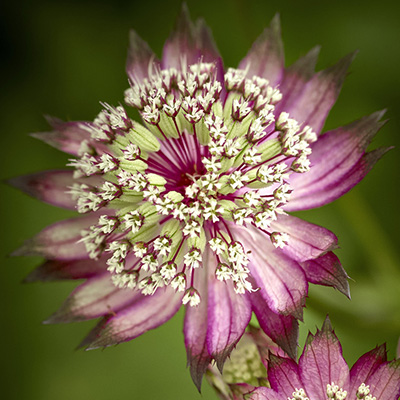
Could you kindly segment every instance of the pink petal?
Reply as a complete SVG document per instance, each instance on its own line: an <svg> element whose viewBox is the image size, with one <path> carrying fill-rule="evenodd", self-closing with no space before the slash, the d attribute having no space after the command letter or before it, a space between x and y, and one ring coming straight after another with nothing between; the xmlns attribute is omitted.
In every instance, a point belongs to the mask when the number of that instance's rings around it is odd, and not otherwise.
<svg viewBox="0 0 400 400"><path fill-rule="evenodd" d="M212 358L208 351L206 339L207 335L207 315L208 297L207 293L208 289L208 279L206 271L201 271L195 275L195 286L199 293L201 298L200 304L195 307L186 307L184 326L184 332L185 344L187 355L187 361L192 379L198 390L200 391L203 377ZM206 247L203 260L204 268L208 268L208 263L214 263L214 257ZM211 269L215 268L212 264Z"/></svg>
<svg viewBox="0 0 400 400"><path fill-rule="evenodd" d="M282 81L279 86L279 89L283 96L282 100L276 105L276 111L277 115L287 107L291 107L304 89L305 84L311 79L314 74L315 67L317 60L320 48L318 45L312 49L303 57L298 60L291 66L284 71L284 75Z"/></svg>
<svg viewBox="0 0 400 400"><path fill-rule="evenodd" d="M288 211L297 211L321 206L334 200L348 191L366 175L378 159L385 153L388 149L378 149L366 154L365 151L372 138L385 122L379 122L384 112L378 112L352 123L346 126L324 134L312 146L312 152L310 159L312 166L309 172L301 174L292 174L290 180L293 191L290 201L284 209Z"/></svg>
<svg viewBox="0 0 400 400"><path fill-rule="evenodd" d="M253 391L254 391L254 386L244 383L237 383L233 384L230 384L230 388L232 392L232 398L227 396L226 400L239 400L248 399L247 395Z"/></svg>
<svg viewBox="0 0 400 400"><path fill-rule="evenodd" d="M271 224L271 229L290 234L289 236L288 244L281 250L291 258L300 262L317 258L328 251L337 247L337 237L330 231L322 227L305 221L299 218L288 215L279 215L279 218Z"/></svg>
<svg viewBox="0 0 400 400"><path fill-rule="evenodd" d="M287 400L287 396L286 398L282 393L278 393L276 392L272 389L264 387L257 387L251 394L248 398L248 400Z"/></svg>
<svg viewBox="0 0 400 400"><path fill-rule="evenodd" d="M84 283L75 289L66 300L59 310L44 322L47 323L64 323L92 319L107 315L114 315L122 309L140 299L141 295L139 291L135 291L131 289L119 289L112 283L110 274L107 272L101 275L89 279Z"/></svg>
<svg viewBox="0 0 400 400"><path fill-rule="evenodd" d="M151 49L145 41L132 29L130 32L129 41L130 39L129 45L127 61L126 66L126 71L131 81L140 83L143 79L148 77L150 68L150 71L153 67L153 63L158 66L159 62Z"/></svg>
<svg viewBox="0 0 400 400"><path fill-rule="evenodd" d="M300 375L304 384L303 388L311 399L325 399L327 384L334 383L344 390L348 390L349 386L349 372L347 364L342 355L342 351L340 343L333 330L328 317L327 317L320 332L318 329L315 336L309 333L304 351L299 360L299 365Z"/></svg>
<svg viewBox="0 0 400 400"><path fill-rule="evenodd" d="M260 290L261 295L267 303L269 308L274 312L286 315L290 314L300 318L302 317L302 308L304 305L308 287L305 275L299 264L278 250L274 248L268 236L252 226L241 230L240 227L232 227L232 232L234 232L237 238L244 246L246 251L250 251L249 257L250 261L249 267L251 274Z"/></svg>
<svg viewBox="0 0 400 400"><path fill-rule="evenodd" d="M350 379L351 383L350 385L349 394L353 397L355 397L357 390L362 383L366 383L368 380L382 364L386 364L387 358L385 345L381 345L370 351L359 358L353 366L350 371Z"/></svg>
<svg viewBox="0 0 400 400"><path fill-rule="evenodd" d="M292 395L295 390L302 388L303 384L300 378L296 362L291 359L284 358L275 356L276 355L271 354L270 359L268 365L268 379L270 383L272 389L280 393L282 393L288 398L292 398Z"/></svg>
<svg viewBox="0 0 400 400"><path fill-rule="evenodd" d="M169 320L179 309L181 305L181 295L176 293L170 287L158 289L153 295L145 296L140 294L133 304L123 309L113 316L104 318L89 334L87 338L81 343L80 347L85 347L89 350L101 347L105 347L134 339L149 330L157 327Z"/></svg>
<svg viewBox="0 0 400 400"><path fill-rule="evenodd" d="M49 260L44 263L31 272L25 279L24 282L47 281L74 279L86 279L101 274L106 270L107 266L104 259L97 260L87 259L81 260L71 260L67 261L53 260Z"/></svg>
<svg viewBox="0 0 400 400"><path fill-rule="evenodd" d="M62 151L77 156L81 145L84 140L90 141L90 133L81 127L81 122L64 122L56 118L49 117L48 120L54 131L50 132L45 132L33 133L32 136L47 143L51 146L56 148Z"/></svg>
<svg viewBox="0 0 400 400"><path fill-rule="evenodd" d="M228 283L220 282L213 275L209 281L208 292L208 321L207 340L208 351L217 362L217 366L222 373L223 364L243 334L251 318L251 308L250 303L245 295L236 294L230 282Z"/></svg>
<svg viewBox="0 0 400 400"><path fill-rule="evenodd" d="M87 229L98 221L99 213L92 213L83 217L64 220L51 225L47 227L30 240L26 241L24 245L15 251L12 255L17 256L27 256L38 255L50 259L67 260L76 260L89 258L85 247L83 243L77 243L81 238L81 231Z"/></svg>
<svg viewBox="0 0 400 400"><path fill-rule="evenodd" d="M79 179L73 179L73 171L65 170L53 170L49 171L45 171L13 178L7 182L31 196L55 206L70 209L76 209L76 200L73 200L71 194L67 192L71 189L68 188L75 183L82 183L84 182L94 184L101 181L101 177L94 177Z"/></svg>
<svg viewBox="0 0 400 400"><path fill-rule="evenodd" d="M201 60L204 62L219 62L219 69L222 64L221 58L213 40L209 30L206 26L203 21L198 21L195 26L191 20L188 9L184 2L181 13L176 22L174 30L164 46L161 68L171 68L182 69L182 57L185 57L185 62L189 65L194 64Z"/></svg>
<svg viewBox="0 0 400 400"><path fill-rule="evenodd" d="M247 77L251 78L255 75L269 80L271 86L276 86L281 81L284 70L284 57L283 44L281 39L281 35L279 15L276 15L271 22L270 27L265 29L263 33L259 36L244 59L239 64L238 69L248 69Z"/></svg>
<svg viewBox="0 0 400 400"><path fill-rule="evenodd" d="M252 304L252 308L256 316L262 330L293 359L297 359L298 335L298 321L295 317L278 314L270 310L260 293L254 292L249 295L249 298Z"/></svg>
<svg viewBox="0 0 400 400"><path fill-rule="evenodd" d="M289 113L291 118L295 119L300 123L311 126L316 133L320 132L327 116L338 96L349 67L356 53L352 53L343 58L335 65L314 75L306 84L300 94L285 107L285 111Z"/></svg>
<svg viewBox="0 0 400 400"><path fill-rule="evenodd" d="M400 358L391 362L380 365L370 378L364 383L370 386L370 394L378 400L398 400L400 393Z"/></svg>
<svg viewBox="0 0 400 400"><path fill-rule="evenodd" d="M300 264L305 272L307 280L312 283L327 286L331 286L340 291L350 299L350 291L348 281L348 276L336 255L331 252L329 252L314 260L306 261Z"/></svg>

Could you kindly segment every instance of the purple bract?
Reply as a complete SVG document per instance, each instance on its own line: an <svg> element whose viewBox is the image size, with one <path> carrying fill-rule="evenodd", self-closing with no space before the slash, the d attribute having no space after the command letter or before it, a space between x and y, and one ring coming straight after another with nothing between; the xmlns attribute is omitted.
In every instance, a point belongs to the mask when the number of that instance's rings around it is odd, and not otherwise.
<svg viewBox="0 0 400 400"><path fill-rule="evenodd" d="M342 349L339 341L332 329L329 319L326 319L321 331L317 331L315 335L309 334L303 352L297 364L291 359L271 355L268 365L268 377L271 388L257 388L248 399L255 400L307 400L333 399L338 400L397 400L400 394L400 359L388 362L385 345L379 346L360 357L350 370L342 355Z"/></svg>

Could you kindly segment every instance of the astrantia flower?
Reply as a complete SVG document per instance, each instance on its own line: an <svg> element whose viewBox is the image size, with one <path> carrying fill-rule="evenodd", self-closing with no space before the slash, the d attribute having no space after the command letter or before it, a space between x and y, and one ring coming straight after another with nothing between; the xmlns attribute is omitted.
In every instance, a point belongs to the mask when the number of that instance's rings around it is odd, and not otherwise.
<svg viewBox="0 0 400 400"><path fill-rule="evenodd" d="M192 24L185 8L174 32L165 45L162 60L158 61L146 43L132 31L127 67L130 85L125 94L126 107L103 104L103 109L93 122L64 122L52 119L53 132L36 134L38 138L74 156L68 165L74 170L45 172L16 179L14 183L29 193L54 205L77 210L85 216L53 224L20 249L19 254L40 254L49 260L30 276L30 280L70 279L87 278L71 295L49 322L64 322L104 317L82 344L90 348L102 347L129 340L163 323L174 315L182 304L187 306L184 328L185 340L192 376L198 386L209 362L214 358L220 368L243 333L254 311L264 331L289 354L294 357L297 343L297 319L301 317L309 282L332 286L348 295L347 276L332 250L337 246L337 237L327 230L291 216L287 212L321 206L342 195L362 179L385 150L365 152L371 139L381 126L380 112L319 137L326 117L338 94L352 56L347 56L335 66L314 75L313 69L318 53L314 50L286 70L283 64L283 53L277 17L235 69L225 69L208 30L202 23ZM129 118L129 106L139 111L142 123Z"/></svg>
<svg viewBox="0 0 400 400"><path fill-rule="evenodd" d="M291 359L271 354L268 364L268 379L270 387L258 387L248 398L252 400L319 400L323 399L348 400L362 399L367 400L397 400L400 394L400 359L389 362L387 358L385 345L379 346L365 354L357 360L350 370L342 355L342 349L339 341L332 329L329 319L326 319L321 331L317 331L315 335L309 334L302 354L297 364Z"/></svg>

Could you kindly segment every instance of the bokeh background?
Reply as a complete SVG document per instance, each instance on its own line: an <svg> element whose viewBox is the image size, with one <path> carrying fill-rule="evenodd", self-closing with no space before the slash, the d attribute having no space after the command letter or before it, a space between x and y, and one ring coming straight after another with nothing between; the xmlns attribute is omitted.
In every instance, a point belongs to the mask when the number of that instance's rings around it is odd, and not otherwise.
<svg viewBox="0 0 400 400"><path fill-rule="evenodd" d="M398 2L385 0L356 2L338 0L333 2L284 0L277 1L187 0L193 18L203 17L211 27L227 66L235 66L277 11L281 16L287 66L318 43L322 47L317 69L325 68L355 49L360 49L341 94L326 123L325 131L386 107L389 121L370 147L395 146L360 185L341 199L320 209L302 213L302 217L329 228L338 235L341 247L337 252L351 277L352 302L331 288L311 287L300 338L302 346L307 331L321 325L325 315L329 313L349 363L378 344L387 341L389 357L394 358L400 331L399 184L400 112L400 38ZM127 84L124 68L129 29L134 28L159 55L180 9L181 1L90 1L40 0L4 2L1 7L1 102L1 179L53 168L62 168L67 160L67 156L30 137L28 133L48 130L44 113L67 120L92 120L100 109L99 100L117 105ZM21 284L22 280L41 260L37 258L11 258L6 256L48 224L73 214L41 203L3 184L1 188L1 251L2 255L0 300L1 308L1 392L4 399L57 400L84 399L216 399L215 395L205 382L201 397L192 383L187 369L182 330L182 311L162 327L130 342L102 351L75 351L76 346L95 322L52 326L41 324L61 303L77 283Z"/></svg>

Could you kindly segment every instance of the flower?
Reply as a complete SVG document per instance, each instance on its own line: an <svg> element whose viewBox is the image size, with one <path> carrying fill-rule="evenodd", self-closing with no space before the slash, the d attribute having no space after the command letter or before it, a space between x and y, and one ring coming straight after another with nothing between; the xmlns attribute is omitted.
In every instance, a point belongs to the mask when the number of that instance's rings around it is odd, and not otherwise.
<svg viewBox="0 0 400 400"><path fill-rule="evenodd" d="M198 387L210 361L214 359L220 369L245 330L254 311L263 330L292 357L296 355L298 321L302 314L309 282L334 287L349 296L347 275L332 250L337 247L337 237L330 231L287 214L287 212L318 207L341 196L361 180L387 149L365 152L369 142L382 125L379 121L383 113L376 113L339 129L319 135L326 117L337 97L352 55L343 58L337 65L317 73L313 72L317 54L316 48L288 69L284 68L279 22L276 17L236 69L225 70L207 27L201 22L192 24L185 6L175 29L165 45L162 60L158 61L149 47L135 32L131 32L127 68L130 84L125 93L125 103L140 113L142 123L134 121L125 107L105 104L93 122L65 122L50 118L53 131L33 135L73 156L69 164L72 170L49 171L13 179L12 183L49 204L79 211L84 216L59 222L45 229L14 254L43 256L48 260L29 276L27 280L86 279L47 322L67 322L103 317L98 325L81 344L88 348L103 347L130 340L170 319L183 304L187 306L184 327L185 341L192 377Z"/></svg>
<svg viewBox="0 0 400 400"><path fill-rule="evenodd" d="M329 318L327 317L321 329L314 335L310 332L306 340L305 346L302 354L297 362L290 358L260 330L252 327L241 339L226 365L222 375L210 364L207 378L223 400L237 400L245 398L251 400L318 400L322 399L347 400L353 399L376 400L397 400L400 393L400 359L387 361L386 346L381 345L361 356L355 363L350 370L342 354L341 345L332 328Z"/></svg>
<svg viewBox="0 0 400 400"><path fill-rule="evenodd" d="M291 359L271 354L268 364L268 377L270 388L260 387L253 391L249 399L254 400L284 400L288 399L307 400L333 399L337 400L352 399L377 400L397 400L400 394L400 359L388 362L385 345L379 346L360 357L355 363L350 370L342 355L341 345L333 330L328 317L324 323L321 330L317 330L315 335L309 333L302 355L297 363Z"/></svg>

